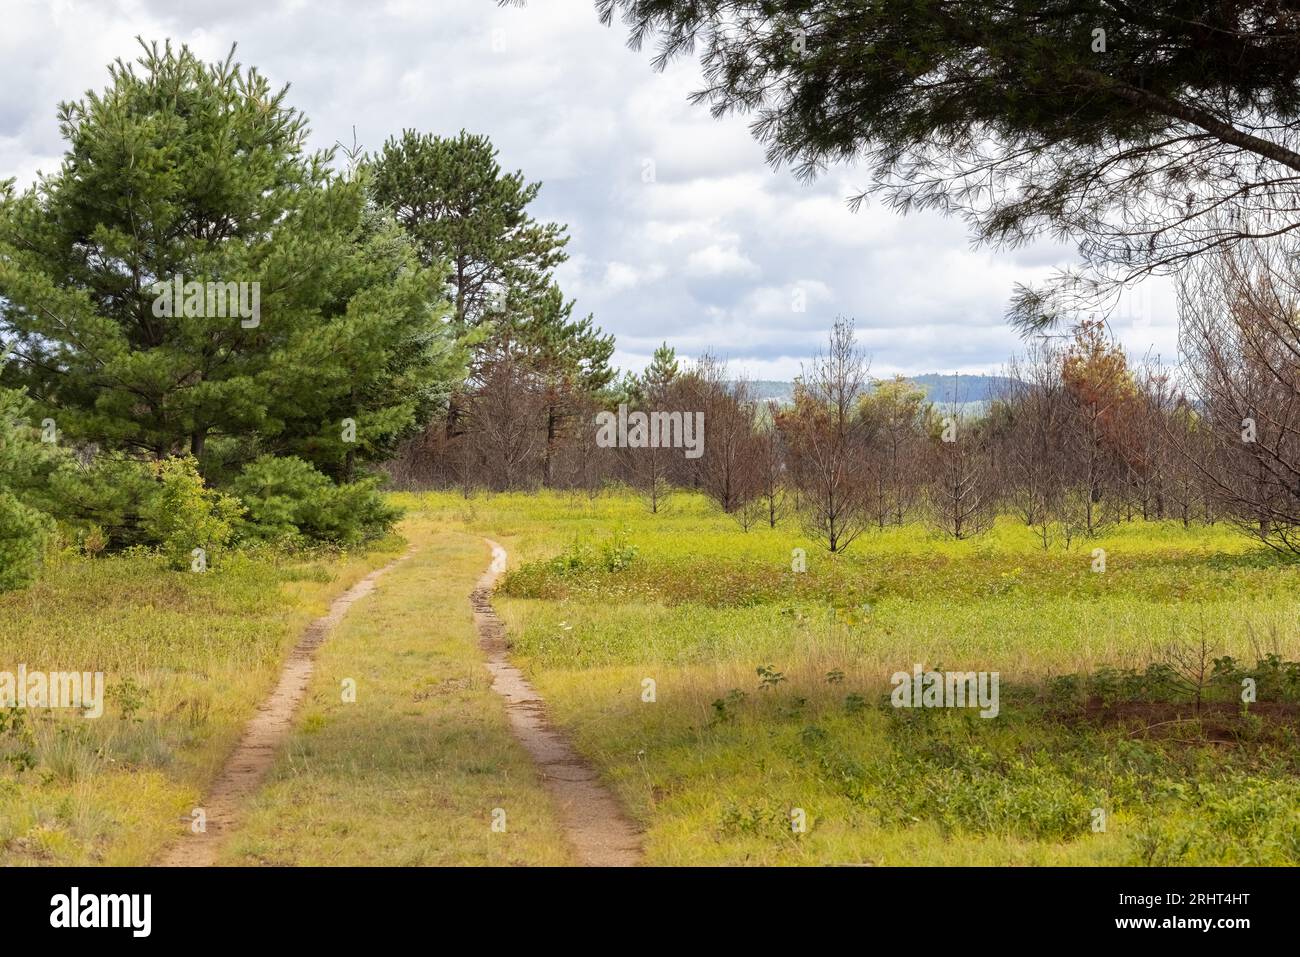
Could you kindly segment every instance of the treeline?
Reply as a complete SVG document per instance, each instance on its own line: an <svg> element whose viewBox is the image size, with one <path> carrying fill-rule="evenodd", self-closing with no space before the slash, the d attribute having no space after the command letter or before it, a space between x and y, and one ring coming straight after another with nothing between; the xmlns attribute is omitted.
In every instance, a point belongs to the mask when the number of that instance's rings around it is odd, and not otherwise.
<svg viewBox="0 0 1300 957"><path fill-rule="evenodd" d="M393 471L404 483L470 490L551 487L596 492L613 482L632 487L654 513L670 506L674 489L698 489L745 528L794 522L831 551L841 551L867 531L923 519L955 539L985 531L999 514L1015 514L1045 547L1070 547L1119 521L1173 519L1182 523L1231 521L1280 551L1300 552L1300 294L1286 251L1263 246L1224 253L1185 273L1180 289L1182 364L1172 369L1153 361L1132 365L1099 321L1081 321L1066 336L1037 338L1007 366L1003 388L978 415L927 401L924 390L901 378L872 381L849 320L835 323L827 350L804 367L789 404L760 401L747 383L708 355L684 369L666 344L645 371L568 407L557 429L541 382L512 377L498 394L486 380L470 402L469 426L454 435L440 426L405 448ZM595 415L621 405L627 410L703 416L704 438L698 459L672 444L600 444Z"/></svg>
<svg viewBox="0 0 1300 957"><path fill-rule="evenodd" d="M108 88L58 108L66 149L61 166L24 191L0 181L0 589L30 581L49 547L75 547L89 554L140 546L163 551L177 568L205 569L227 549L248 542L356 544L386 533L398 515L379 495L383 465L436 417L449 443L492 422L492 404L527 384L551 430L545 469L557 468L560 440L589 399L610 386L612 339L574 312L552 277L568 241L562 226L538 222L527 213L541 186L502 169L488 140L465 133L446 138L406 131L374 152L307 149L308 119L260 74L233 61L205 64L184 47L144 44L137 62L112 64ZM495 434L505 459L517 436Z"/></svg>
<svg viewBox="0 0 1300 957"><path fill-rule="evenodd" d="M0 182L0 589L29 581L52 544L91 554L140 546L163 551L175 567L203 570L225 550L248 542L357 544L385 533L398 515L378 493L385 479L403 487L599 490L612 482L635 488L655 512L670 505L673 488L701 490L744 527L796 521L836 552L867 530L923 517L956 538L978 534L1000 511L1018 513L1048 548L1132 517L1235 521L1278 549L1300 550L1300 348L1294 248L1269 244L1235 247L1199 259L1180 286L1183 365L1176 371L1130 364L1097 324L1083 323L1069 337L1041 339L1011 365L1007 389L978 417L935 406L904 379L872 383L848 322L836 325L827 351L804 370L788 406L765 402L708 355L684 368L666 343L643 374L618 376L610 364L614 340L573 308L554 278L568 241L564 228L529 214L541 185L502 168L484 136L401 133L374 152L307 149L307 119L257 72L232 60L204 65L185 47L147 45L135 64L114 63L107 88L58 108L66 150L61 166L24 191ZM666 442L602 441L598 413L662 412ZM704 421L700 456L683 447L683 425Z"/></svg>

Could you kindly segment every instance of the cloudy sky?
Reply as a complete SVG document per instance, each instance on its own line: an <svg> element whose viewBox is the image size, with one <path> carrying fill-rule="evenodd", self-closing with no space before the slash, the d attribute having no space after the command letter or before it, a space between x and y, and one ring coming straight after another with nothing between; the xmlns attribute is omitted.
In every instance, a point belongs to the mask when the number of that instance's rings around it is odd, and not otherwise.
<svg viewBox="0 0 1300 957"><path fill-rule="evenodd" d="M559 274L566 293L618 340L617 364L638 370L663 339L688 356L709 350L755 377L789 379L820 345L837 314L854 317L876 373L994 372L1019 344L1001 318L1014 282L1035 280L1069 259L1069 251L1047 246L999 253L973 249L960 223L928 214L902 218L875 205L850 214L844 202L867 181L859 170L837 169L810 186L766 165L742 118L715 120L686 98L698 83L698 66L687 61L656 74L647 53L627 50L623 29L601 27L591 0L532 0L524 7L498 7L493 0L393 0L363 4L334 0L5 0L0 38L0 177L32 182L38 170L54 170L63 148L55 120L55 105L107 82L106 63L137 56L135 38L182 40L208 59L221 58L236 41L240 61L291 87L290 101L310 118L315 146L355 141L370 150L406 127L450 135L463 128L488 135L500 149L502 164L544 184L535 213L569 225L571 257ZM1151 284L1130 294L1111 327L1132 352L1174 356L1175 324L1168 288Z"/></svg>

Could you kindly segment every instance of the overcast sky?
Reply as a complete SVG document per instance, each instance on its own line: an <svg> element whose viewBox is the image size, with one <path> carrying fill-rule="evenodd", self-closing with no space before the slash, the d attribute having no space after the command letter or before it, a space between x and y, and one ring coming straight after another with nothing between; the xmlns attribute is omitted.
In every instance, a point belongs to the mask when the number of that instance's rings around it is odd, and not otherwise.
<svg viewBox="0 0 1300 957"><path fill-rule="evenodd" d="M698 65L688 61L656 74L647 53L629 51L622 27L602 28L590 0L531 0L526 7L499 8L493 0L395 0L363 4L334 0L5 0L0 38L0 180L14 175L23 185L57 166L63 147L55 120L55 104L106 84L109 61L137 56L136 36L185 42L207 59L221 58L236 41L240 61L291 87L290 102L308 115L316 147L356 140L369 150L406 127L448 135L463 129L488 135L499 148L503 166L544 182L535 215L569 224L571 260L559 271L561 284L581 312L618 337L617 364L639 370L662 339L686 356L709 350L755 377L789 379L820 345L837 314L854 317L876 373L995 372L1019 343L1002 318L1014 282L1035 280L1069 259L1069 250L1047 247L996 253L973 249L961 223L931 215L900 217L875 205L850 214L844 201L867 181L860 171L838 169L809 186L767 166L742 117L716 120L686 98L697 85ZM1174 356L1175 324L1168 287L1151 285L1132 294L1111 326L1131 352ZM801 289L806 310L794 309Z"/></svg>

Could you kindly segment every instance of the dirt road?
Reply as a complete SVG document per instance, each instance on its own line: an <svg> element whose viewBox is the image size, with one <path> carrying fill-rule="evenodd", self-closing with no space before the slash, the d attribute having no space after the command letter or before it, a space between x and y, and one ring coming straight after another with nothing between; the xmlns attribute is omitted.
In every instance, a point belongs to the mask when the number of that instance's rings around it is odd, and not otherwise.
<svg viewBox="0 0 1300 957"><path fill-rule="evenodd" d="M296 712L306 692L314 667L314 653L355 602L373 591L379 578L412 555L412 551L370 574L332 602L328 613L310 624L288 656L275 689L246 725L242 738L200 805L205 818L204 830L190 833L169 847L157 862L162 866L210 866L214 864L220 844L235 826L244 803L260 786L291 730Z"/></svg>
<svg viewBox="0 0 1300 957"><path fill-rule="evenodd" d="M512 730L535 761L544 784L556 804L561 823L582 864L594 866L630 866L639 863L642 853L639 834L611 792L601 783L596 772L549 723L542 698L518 669L509 662L505 630L490 602L492 588L506 567L507 553L498 543L485 539L492 550L492 562L472 593L471 600L481 645L487 654L487 665L494 678L492 689L504 698Z"/></svg>

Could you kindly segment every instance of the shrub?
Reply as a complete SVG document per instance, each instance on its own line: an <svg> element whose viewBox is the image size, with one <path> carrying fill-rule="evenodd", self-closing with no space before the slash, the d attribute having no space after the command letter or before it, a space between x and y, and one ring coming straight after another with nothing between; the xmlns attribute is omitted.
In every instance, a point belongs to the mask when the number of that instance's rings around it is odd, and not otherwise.
<svg viewBox="0 0 1300 957"><path fill-rule="evenodd" d="M40 566L49 530L53 523L45 514L23 504L9 491L0 488L0 591L23 587L34 578Z"/></svg>
<svg viewBox="0 0 1300 957"><path fill-rule="evenodd" d="M0 388L0 591L21 587L30 582L39 569L52 523L33 500L33 492L44 484L44 477L58 460L57 452L49 445L37 441L27 421L31 405L22 393Z"/></svg>
<svg viewBox="0 0 1300 957"><path fill-rule="evenodd" d="M117 550L132 546L158 544L147 525L147 517L157 513L162 488L154 471L148 463L129 458L121 453L105 453L83 463L69 459L50 475L45 497L45 506L55 518L76 530L81 535L89 534L94 539L104 538L103 548Z"/></svg>
<svg viewBox="0 0 1300 957"><path fill-rule="evenodd" d="M567 551L550 560L546 566L554 573L560 575L603 571L613 574L628 569L635 561L639 553L637 547L627 542L627 532L623 529L616 529L608 540L603 543L598 551L590 545L575 539Z"/></svg>
<svg viewBox="0 0 1300 957"><path fill-rule="evenodd" d="M203 549L209 561L219 554L235 535L235 525L244 510L237 500L205 486L194 459L188 456L169 458L153 465L153 472L162 486L159 493L150 503L141 525L150 542L159 546L173 568L189 568L194 549Z"/></svg>
<svg viewBox="0 0 1300 957"><path fill-rule="evenodd" d="M385 503L377 488L379 480L370 478L345 485L337 485L307 462L295 457L263 456L246 467L232 485L232 490L241 500L246 510L246 517L240 524L240 535L255 540L324 542L353 545L377 538L391 529L401 512Z"/></svg>

